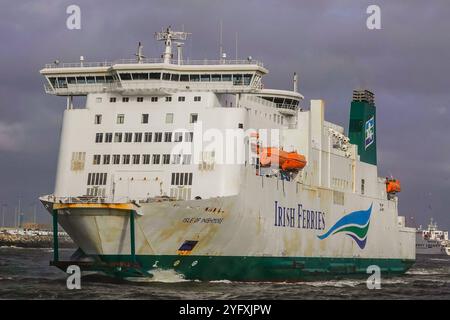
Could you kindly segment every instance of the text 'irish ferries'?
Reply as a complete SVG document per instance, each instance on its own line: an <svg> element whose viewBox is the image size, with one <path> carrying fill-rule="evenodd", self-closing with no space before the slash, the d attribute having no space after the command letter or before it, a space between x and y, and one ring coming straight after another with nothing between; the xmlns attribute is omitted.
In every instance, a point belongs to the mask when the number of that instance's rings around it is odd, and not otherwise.
<svg viewBox="0 0 450 320"><path fill-rule="evenodd" d="M275 211L275 221L274 225L280 227L286 227L308 229L321 230L325 229L325 213L320 211L304 209L302 204L298 204L297 207L284 207L279 205L277 200L275 203L274 207Z"/></svg>

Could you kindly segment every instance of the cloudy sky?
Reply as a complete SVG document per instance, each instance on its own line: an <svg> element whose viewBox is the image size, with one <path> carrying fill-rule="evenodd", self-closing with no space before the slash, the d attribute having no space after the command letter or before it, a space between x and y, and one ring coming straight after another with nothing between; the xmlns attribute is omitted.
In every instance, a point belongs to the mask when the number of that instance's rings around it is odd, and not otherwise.
<svg viewBox="0 0 450 320"><path fill-rule="evenodd" d="M82 54L88 62L132 58L138 41L143 41L146 56L157 57L162 52L161 44L153 41L153 33L168 25L193 33L185 48L185 58L218 58L219 20L223 21L224 47L230 58L235 56L235 35L238 34L238 57L251 56L264 62L270 71L264 82L266 87L290 89L292 71L300 73L300 90L307 100L321 98L326 101L326 119L347 126L351 93L354 88L365 87L375 92L378 117L379 176L393 175L401 179L403 191L400 195L400 214L415 217L417 224L424 224L434 216L443 227L450 228L450 138L450 26L448 1L394 0L381 1L283 0L264 1L248 0L113 1L109 0L28 0L14 1L0 0L0 204L7 204L7 223L12 223L14 210L20 199L24 213L30 213L39 195L53 193L60 128L66 99L47 95L43 92L43 79L38 72L44 65L57 59L67 62L77 61ZM81 30L67 30L66 25L66 9L71 3L81 7ZM381 30L369 30L366 26L366 9L371 3L381 7ZM49 222L49 217L38 205L38 217L41 222Z"/></svg>

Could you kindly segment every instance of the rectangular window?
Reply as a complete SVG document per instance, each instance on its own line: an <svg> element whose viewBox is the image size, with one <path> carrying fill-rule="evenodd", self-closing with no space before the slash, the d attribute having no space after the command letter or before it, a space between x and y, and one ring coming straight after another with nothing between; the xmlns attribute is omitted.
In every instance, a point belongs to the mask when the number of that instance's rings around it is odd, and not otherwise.
<svg viewBox="0 0 450 320"><path fill-rule="evenodd" d="M155 137L154 142L162 142L162 132L155 132Z"/></svg>
<svg viewBox="0 0 450 320"><path fill-rule="evenodd" d="M105 143L111 143L112 141L112 133L105 133Z"/></svg>
<svg viewBox="0 0 450 320"><path fill-rule="evenodd" d="M129 101L129 97L122 97L122 102L124 103L128 103Z"/></svg>
<svg viewBox="0 0 450 320"><path fill-rule="evenodd" d="M103 155L103 164L105 165L109 165L110 163L110 155Z"/></svg>
<svg viewBox="0 0 450 320"><path fill-rule="evenodd" d="M133 157L133 164L137 165L140 164L140 155L138 154L134 154Z"/></svg>
<svg viewBox="0 0 450 320"><path fill-rule="evenodd" d="M145 132L144 137L144 142L151 142L152 140L152 133L150 132Z"/></svg>
<svg viewBox="0 0 450 320"><path fill-rule="evenodd" d="M130 155L122 155L122 164L130 164Z"/></svg>
<svg viewBox="0 0 450 320"><path fill-rule="evenodd" d="M171 102L172 101L172 97L171 96L167 96L166 98L165 96L165 101L167 102Z"/></svg>
<svg viewBox="0 0 450 320"><path fill-rule="evenodd" d="M184 165L188 165L191 164L191 157L192 159L191 155L183 155L183 160L182 164Z"/></svg>
<svg viewBox="0 0 450 320"><path fill-rule="evenodd" d="M158 102L158 97L151 97L151 102Z"/></svg>
<svg viewBox="0 0 450 320"><path fill-rule="evenodd" d="M230 74L222 74L222 81L232 81L232 75Z"/></svg>
<svg viewBox="0 0 450 320"><path fill-rule="evenodd" d="M162 163L165 164L170 164L170 154L163 154Z"/></svg>
<svg viewBox="0 0 450 320"><path fill-rule="evenodd" d="M192 185L192 181L193 175L192 173L172 173L171 176L171 185L176 185L180 186L187 185Z"/></svg>
<svg viewBox="0 0 450 320"><path fill-rule="evenodd" d="M188 82L189 80L189 75L187 74L184 74L180 75L180 81L184 82Z"/></svg>
<svg viewBox="0 0 450 320"><path fill-rule="evenodd" d="M175 137L174 142L182 142L183 134L182 132L175 132Z"/></svg>
<svg viewBox="0 0 450 320"><path fill-rule="evenodd" d="M154 154L152 157L152 163L155 164L160 164L160 155L158 154Z"/></svg>
<svg viewBox="0 0 450 320"><path fill-rule="evenodd" d="M172 132L165 132L164 135L164 142L172 142Z"/></svg>
<svg viewBox="0 0 450 320"><path fill-rule="evenodd" d="M181 164L181 154L175 154L173 155L172 156L172 164Z"/></svg>
<svg viewBox="0 0 450 320"><path fill-rule="evenodd" d="M142 114L141 122L144 124L148 124L149 120L149 114Z"/></svg>
<svg viewBox="0 0 450 320"><path fill-rule="evenodd" d="M171 81L179 81L179 74L172 74L171 77Z"/></svg>
<svg viewBox="0 0 450 320"><path fill-rule="evenodd" d="M115 133L114 138L114 142L120 143L121 141L122 143L122 133Z"/></svg>
<svg viewBox="0 0 450 320"><path fill-rule="evenodd" d="M120 164L120 155L116 154L114 154L113 157L113 164L116 165Z"/></svg>
<svg viewBox="0 0 450 320"><path fill-rule="evenodd" d="M194 102L197 102L201 101L201 96L194 96Z"/></svg>
<svg viewBox="0 0 450 320"><path fill-rule="evenodd" d="M192 123L196 123L198 120L198 114L194 113L192 113L191 115L190 113L190 118L189 122Z"/></svg>
<svg viewBox="0 0 450 320"><path fill-rule="evenodd" d="M142 133L138 132L134 134L134 142L142 142Z"/></svg>
<svg viewBox="0 0 450 320"><path fill-rule="evenodd" d="M93 164L95 165L99 165L101 160L100 161L101 157L100 155L94 155L93 158Z"/></svg>
<svg viewBox="0 0 450 320"><path fill-rule="evenodd" d="M203 74L200 76L200 80L203 82L209 82L210 80L210 75L208 74Z"/></svg>
<svg viewBox="0 0 450 320"><path fill-rule="evenodd" d="M96 135L95 142L98 143L102 143L103 141L103 133L96 133Z"/></svg>
<svg viewBox="0 0 450 320"><path fill-rule="evenodd" d="M143 157L143 164L150 164L150 154L144 154Z"/></svg>
<svg viewBox="0 0 450 320"><path fill-rule="evenodd" d="M102 98L101 97L97 97L96 99L96 103L101 103L102 102Z"/></svg>
<svg viewBox="0 0 450 320"><path fill-rule="evenodd" d="M199 82L200 80L200 75L196 74L191 74L190 77L190 81L193 82Z"/></svg>
<svg viewBox="0 0 450 320"><path fill-rule="evenodd" d="M221 80L221 75L219 74L212 74L211 79L213 82L220 82Z"/></svg>
<svg viewBox="0 0 450 320"><path fill-rule="evenodd" d="M94 123L97 124L101 124L102 119L102 115L101 114L97 114L95 115L95 119Z"/></svg>
<svg viewBox="0 0 450 320"><path fill-rule="evenodd" d="M162 78L162 80L170 80L170 73L163 73Z"/></svg>
<svg viewBox="0 0 450 320"><path fill-rule="evenodd" d="M363 179L361 179L361 194L364 195L365 191L365 180Z"/></svg>
<svg viewBox="0 0 450 320"><path fill-rule="evenodd" d="M132 133L130 132L126 132L125 135L124 142L128 143L131 142L132 142Z"/></svg>
<svg viewBox="0 0 450 320"><path fill-rule="evenodd" d="M160 80L161 78L161 73L153 73L155 72L149 74L149 79L152 80Z"/></svg>
<svg viewBox="0 0 450 320"><path fill-rule="evenodd" d="M144 98L142 97L137 97L137 102L143 102L144 100Z"/></svg>
<svg viewBox="0 0 450 320"><path fill-rule="evenodd" d="M178 102L184 102L185 101L185 97L183 96L179 96L178 98Z"/></svg>
<svg viewBox="0 0 450 320"><path fill-rule="evenodd" d="M110 97L110 103L115 103L116 101L116 97Z"/></svg>
<svg viewBox="0 0 450 320"><path fill-rule="evenodd" d="M174 115L173 113L168 113L166 114L165 123L167 124L171 124L173 123Z"/></svg>
<svg viewBox="0 0 450 320"><path fill-rule="evenodd" d="M185 142L192 142L193 140L193 132L186 132L185 135Z"/></svg>
<svg viewBox="0 0 450 320"><path fill-rule="evenodd" d="M123 114L118 114L117 117L117 124L123 124L124 122L125 115Z"/></svg>

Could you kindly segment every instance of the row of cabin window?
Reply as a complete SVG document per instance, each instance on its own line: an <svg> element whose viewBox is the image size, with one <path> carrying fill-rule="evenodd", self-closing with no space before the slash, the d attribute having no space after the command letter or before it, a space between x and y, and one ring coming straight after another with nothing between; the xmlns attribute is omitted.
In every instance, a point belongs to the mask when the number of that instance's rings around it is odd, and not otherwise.
<svg viewBox="0 0 450 320"><path fill-rule="evenodd" d="M172 113L166 113L165 122L167 124L172 124L174 120L174 114ZM198 120L198 114L196 113L191 113L189 116L189 123L196 123ZM124 124L125 120L125 114L118 114L116 119L116 123L119 124ZM142 114L141 117L141 123L144 124L148 124L149 122L149 114ZM100 114L96 114L94 118L94 124L101 124L102 122L102 115Z"/></svg>
<svg viewBox="0 0 450 320"><path fill-rule="evenodd" d="M137 142L137 143L142 142L183 142L183 135L184 137L184 142L193 142L193 132L154 132L154 134L151 132L134 132L136 133L128 132L123 133L121 132L115 132L114 135L114 143L121 143L122 141L126 143ZM96 133L95 140L96 143L102 143L103 141L106 143L113 143L113 133L107 132L109 133Z"/></svg>
<svg viewBox="0 0 450 320"><path fill-rule="evenodd" d="M93 165L98 165L102 164L104 165L115 164L113 165L126 164L124 165L131 164L138 165L142 163L145 165L152 164L156 165L161 164L188 165L192 163L192 155L188 154L184 155L180 154L161 154L152 154L154 155L146 154L135 154L131 155L127 154L119 155L121 154L116 154L112 155L103 155L103 161L101 161L102 155L93 155Z"/></svg>
<svg viewBox="0 0 450 320"><path fill-rule="evenodd" d="M252 74L187 74L165 73L150 73L119 73L121 81L138 80L164 80L169 81L192 82L233 82L233 85L249 85L251 82ZM116 76L106 75L108 76L82 76L60 77L50 77L48 78L52 86L56 88L67 88L67 84L96 84L111 83L118 80Z"/></svg>
<svg viewBox="0 0 450 320"><path fill-rule="evenodd" d="M121 81L140 80L164 80L169 81L192 82L233 82L233 85L249 85L251 82L252 74L188 74L166 73L119 73Z"/></svg>
<svg viewBox="0 0 450 320"><path fill-rule="evenodd" d="M171 178L171 185L183 186L192 185L192 183L193 173L172 173Z"/></svg>
<svg viewBox="0 0 450 320"><path fill-rule="evenodd" d="M149 98L151 102L157 102L159 101L159 97L153 96ZM178 96L178 102L183 102L187 101L185 96ZM122 103L126 103L130 102L130 97L122 97ZM200 102L201 100L201 96L194 96L193 102ZM117 97L110 97L109 102L112 103L116 103L117 101ZM165 98L165 102L172 102L172 97L170 96L166 96ZM144 102L144 97L137 97L136 100L138 102ZM103 101L102 97L97 97L96 100L97 103L101 103Z"/></svg>
<svg viewBox="0 0 450 320"><path fill-rule="evenodd" d="M88 173L88 176L87 185L106 185L107 177L107 173Z"/></svg>

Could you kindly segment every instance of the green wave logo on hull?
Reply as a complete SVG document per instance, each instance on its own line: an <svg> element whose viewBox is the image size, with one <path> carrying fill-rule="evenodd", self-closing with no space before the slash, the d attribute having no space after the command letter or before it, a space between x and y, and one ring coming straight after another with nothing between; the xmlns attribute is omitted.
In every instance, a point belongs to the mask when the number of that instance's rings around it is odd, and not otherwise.
<svg viewBox="0 0 450 320"><path fill-rule="evenodd" d="M370 223L370 219L373 203L367 210L355 211L348 214L337 221L327 232L317 237L321 240L328 238L331 234L332 235L343 232L347 235L351 237L358 245L361 249L365 248L367 240L367 235Z"/></svg>

